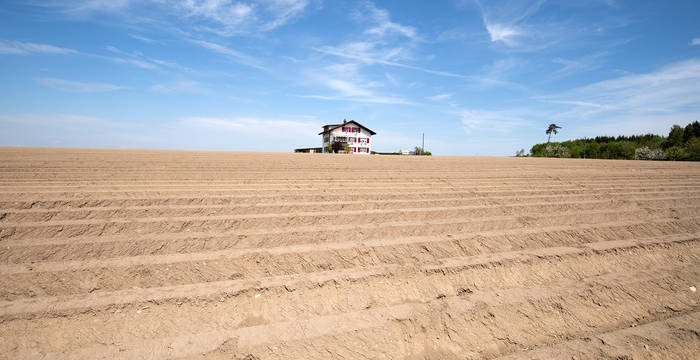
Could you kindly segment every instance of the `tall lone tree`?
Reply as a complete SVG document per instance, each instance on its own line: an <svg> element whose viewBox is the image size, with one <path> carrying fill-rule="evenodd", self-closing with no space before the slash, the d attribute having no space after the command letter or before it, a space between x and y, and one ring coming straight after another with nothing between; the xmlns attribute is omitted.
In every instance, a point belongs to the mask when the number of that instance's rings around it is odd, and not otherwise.
<svg viewBox="0 0 700 360"><path fill-rule="evenodd" d="M548 139L547 144L549 144L552 133L556 135L557 133L558 135L558 130L556 129L560 129L563 128L559 126L553 123L552 125L551 123L546 131L547 136L548 134Z"/></svg>

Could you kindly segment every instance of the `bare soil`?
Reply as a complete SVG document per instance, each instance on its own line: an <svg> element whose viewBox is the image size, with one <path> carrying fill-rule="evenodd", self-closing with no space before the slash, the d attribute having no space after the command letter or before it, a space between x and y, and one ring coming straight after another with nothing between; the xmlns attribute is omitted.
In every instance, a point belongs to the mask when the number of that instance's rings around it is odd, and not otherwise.
<svg viewBox="0 0 700 360"><path fill-rule="evenodd" d="M700 163L482 157L421 157L126 150L0 148L0 359L50 359L179 358L192 359L494 359L700 359L700 225Z"/></svg>

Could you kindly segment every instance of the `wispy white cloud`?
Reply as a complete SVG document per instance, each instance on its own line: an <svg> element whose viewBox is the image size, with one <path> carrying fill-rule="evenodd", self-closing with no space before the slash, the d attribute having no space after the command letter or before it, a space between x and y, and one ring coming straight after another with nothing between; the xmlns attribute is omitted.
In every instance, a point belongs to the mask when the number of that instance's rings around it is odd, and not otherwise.
<svg viewBox="0 0 700 360"><path fill-rule="evenodd" d="M108 45L104 48L109 51L116 54L123 55L135 58L144 58L144 54L142 52L138 51L134 51L130 52L122 50L116 47L111 45Z"/></svg>
<svg viewBox="0 0 700 360"><path fill-rule="evenodd" d="M395 34L414 39L417 37L417 33L414 27L399 24L391 21L389 12L386 10L377 8L372 2L365 3L365 8L361 17L368 17L373 22L372 26L366 29L363 33L370 35L374 35L382 37Z"/></svg>
<svg viewBox="0 0 700 360"><path fill-rule="evenodd" d="M355 84L349 81L334 79L326 79L325 85L331 89L336 91L344 96L351 97L364 97L372 95L372 92L367 89L361 88Z"/></svg>
<svg viewBox="0 0 700 360"><path fill-rule="evenodd" d="M127 64L135 66L144 69L156 69L160 68L157 65L147 61L143 60L128 58L120 58L114 57L109 59L117 63Z"/></svg>
<svg viewBox="0 0 700 360"><path fill-rule="evenodd" d="M515 46L517 43L516 38L525 34L522 30L512 25L496 24L485 22L485 26L489 34L491 42L496 42L500 41L504 43L509 46Z"/></svg>
<svg viewBox="0 0 700 360"><path fill-rule="evenodd" d="M374 43L352 43L339 46L326 46L314 48L315 51L326 54L335 56L349 60L353 60L365 64L378 64L413 70L436 75L455 78L459 78L468 80L472 77L455 73L427 68L403 63L387 59L392 59L398 56L402 53L403 49L399 47L387 50L385 49L376 51Z"/></svg>
<svg viewBox="0 0 700 360"><path fill-rule="evenodd" d="M109 11L120 10L125 8L134 2L131 0L85 0L83 1L77 1L75 10L81 11Z"/></svg>
<svg viewBox="0 0 700 360"><path fill-rule="evenodd" d="M555 100L574 100L589 104L599 104L601 109L624 109L631 112L647 111L670 112L681 107L700 107L700 100L697 96L700 91L700 60L694 59L668 65L656 71L648 73L628 75L613 79L574 89L552 97Z"/></svg>
<svg viewBox="0 0 700 360"><path fill-rule="evenodd" d="M693 38L691 41L691 46L699 46L700 44L700 38Z"/></svg>
<svg viewBox="0 0 700 360"><path fill-rule="evenodd" d="M29 54L70 54L76 53L78 52L72 49L54 46L52 45L18 41L4 40L0 39L0 54L28 55Z"/></svg>
<svg viewBox="0 0 700 360"><path fill-rule="evenodd" d="M481 14L483 24L488 36L489 41L497 45L502 45L504 50L511 52L528 52L539 51L560 44L568 44L591 35L600 36L610 30L627 26L632 22L628 15L620 15L618 11L613 12L609 9L618 7L614 1L565 1L555 2L544 0L491 0L487 1L473 0ZM581 12L581 8L598 8L602 5L606 11L594 19L586 18L585 23L577 14ZM619 39L607 42L605 46L611 47L622 44L630 39ZM560 7L557 12L545 11L555 7Z"/></svg>
<svg viewBox="0 0 700 360"><path fill-rule="evenodd" d="M188 32L209 32L224 36L241 35L256 35L260 32L272 31L295 20L301 16L308 7L310 0L271 0L249 1L214 0L155 0L144 2L129 0L58 0L41 6L56 8L64 14L82 17L89 17L96 13L104 13L117 14L133 21L139 18L142 23L156 23L179 24L187 27ZM150 19L140 19L140 11L143 6L155 7L158 11L152 14ZM135 38L149 43L153 40L137 35L129 35Z"/></svg>
<svg viewBox="0 0 700 360"><path fill-rule="evenodd" d="M400 61L412 60L411 49L419 39L415 28L391 21L389 12L384 9L379 9L372 3L367 1L363 3L354 14L356 20L366 26L362 32L356 36L356 40L347 41L335 46L320 46L315 49L320 52L370 64L377 63L388 65Z"/></svg>
<svg viewBox="0 0 700 360"><path fill-rule="evenodd" d="M211 0L207 1L166 1L168 5L182 11L186 17L192 17L209 20L222 26L224 32L234 32L236 28L253 17L254 13L253 7L247 4L220 0Z"/></svg>
<svg viewBox="0 0 700 360"><path fill-rule="evenodd" d="M344 43L337 46L323 46L314 49L317 51L327 54L362 62L368 64L372 64L377 63L385 65L391 65L400 66L396 61L408 59L407 48L400 46L390 47L382 46L381 42L371 41L357 41Z"/></svg>
<svg viewBox="0 0 700 360"><path fill-rule="evenodd" d="M130 37L147 43L156 43L157 41L147 37L141 35L135 34L129 34Z"/></svg>
<svg viewBox="0 0 700 360"><path fill-rule="evenodd" d="M252 34L260 31L265 32L274 30L291 22L301 16L309 4L309 0L268 0L248 3L225 0L187 1L172 1L165 1L170 7L179 10L184 16L212 22L213 26L199 28L217 33L226 36L237 34Z"/></svg>
<svg viewBox="0 0 700 360"><path fill-rule="evenodd" d="M73 16L81 17L89 15L96 12L120 12L128 8L135 1L129 0L52 0L54 1L42 2L32 2L32 5L57 9L61 12Z"/></svg>
<svg viewBox="0 0 700 360"><path fill-rule="evenodd" d="M664 130L673 123L687 123L700 117L700 99L697 95L700 91L700 58L674 63L648 73L626 75L553 95L538 97L539 101L550 104L560 105L560 108L543 110L539 116L543 118L558 119L569 122L572 126L590 130L589 135L595 134L597 129L605 129L608 134L629 134L633 132L643 132Z"/></svg>
<svg viewBox="0 0 700 360"><path fill-rule="evenodd" d="M167 83L156 84L151 87L151 91L162 93L187 93L204 94L208 94L212 92L206 88L200 83L196 81L190 80L178 80L173 82Z"/></svg>
<svg viewBox="0 0 700 360"><path fill-rule="evenodd" d="M123 54L123 52L119 49L113 46L109 45L105 46L105 49L113 53L119 54Z"/></svg>
<svg viewBox="0 0 700 360"><path fill-rule="evenodd" d="M483 22L486 29L492 42L500 42L510 47L514 47L520 44L519 40L523 37L532 35L530 31L526 29L524 21L537 12L545 2L545 0L530 1L524 2L509 2L498 4L488 2L485 7L479 0L475 1L481 12Z"/></svg>
<svg viewBox="0 0 700 360"><path fill-rule="evenodd" d="M206 41L198 40L190 40L191 42L211 51L224 55L236 62L241 64L261 70L268 70L264 66L260 65L257 60L250 56L222 45L215 43Z"/></svg>
<svg viewBox="0 0 700 360"><path fill-rule="evenodd" d="M409 64L414 58L412 54L415 47L422 42L421 38L414 27L393 22L387 10L377 8L372 2L365 2L355 14L355 18L360 22L365 23L366 26L356 40L352 40L336 45L317 46L313 48L317 52L338 57L346 61L350 61L363 65L383 65L413 70L440 76L468 79L466 76L446 71L437 70Z"/></svg>
<svg viewBox="0 0 700 360"><path fill-rule="evenodd" d="M445 94L440 94L432 96L426 97L427 99L435 101L443 100L452 97L453 94L449 93L443 93Z"/></svg>
<svg viewBox="0 0 700 360"><path fill-rule="evenodd" d="M513 58L502 58L496 60L478 70L477 75L471 76L468 78L475 88L487 88L502 87L522 91L526 91L528 87L509 80L513 73L516 73L521 70L525 65L524 61Z"/></svg>
<svg viewBox="0 0 700 360"><path fill-rule="evenodd" d="M397 79L392 75L388 73L386 73L384 74L387 81L391 84L395 86L399 86L400 84L398 79Z"/></svg>
<svg viewBox="0 0 700 360"><path fill-rule="evenodd" d="M159 70L168 69L191 73L196 73L197 71L188 67L179 64L173 61L151 58L138 51L133 51L131 52L123 50L111 45L106 45L105 49L110 52L119 56L113 56L91 55L92 56L109 60L114 62L131 65L144 69L153 70Z"/></svg>
<svg viewBox="0 0 700 360"><path fill-rule="evenodd" d="M74 81L56 78L37 78L36 81L48 87L68 92L90 93L105 92L126 89L126 87L107 83L89 82L84 82Z"/></svg>
<svg viewBox="0 0 700 360"><path fill-rule="evenodd" d="M413 104L405 99L399 97L383 96L370 96L360 97L344 96L340 95L336 96L318 95L295 95L302 98L335 101L344 101L364 103L387 104Z"/></svg>
<svg viewBox="0 0 700 360"><path fill-rule="evenodd" d="M268 31L273 30L289 23L300 17L309 4L309 0L272 0L267 2L266 7L270 16L266 21L261 24L260 29L263 31Z"/></svg>
<svg viewBox="0 0 700 360"><path fill-rule="evenodd" d="M511 67L515 67L513 59L503 59L495 61L490 67L481 70L475 75L465 75L448 71L434 69L429 67L411 64L416 61L413 53L423 42L415 28L391 22L389 12L377 8L371 3L365 3L363 8L364 21L368 21L372 24L363 31L362 39L355 41L349 41L336 45L316 46L314 50L323 54L330 55L359 66L382 65L411 70L433 75L463 80L471 85L482 88L493 87L506 87L523 91L524 87L506 79L506 74ZM394 98L384 100L395 102ZM389 77L385 79L393 83Z"/></svg>
<svg viewBox="0 0 700 360"><path fill-rule="evenodd" d="M185 66L183 66L175 62L160 59L148 58L148 61L164 68L168 68L184 72L193 73L199 73L199 71L193 69Z"/></svg>
<svg viewBox="0 0 700 360"><path fill-rule="evenodd" d="M330 91L330 94L318 94L296 95L301 97L318 99L323 100L346 101L370 103L391 104L408 104L409 102L401 97L393 95L386 95L378 93L376 89L384 86L382 82L369 80L360 74L360 65L351 63L344 64L335 64L309 72L308 76L314 83L323 87L326 91Z"/></svg>
<svg viewBox="0 0 700 360"><path fill-rule="evenodd" d="M574 59L554 58L552 62L563 66L552 75L555 77L563 77L578 73L594 70L602 66L601 61L608 53L605 51L587 55Z"/></svg>
<svg viewBox="0 0 700 360"><path fill-rule="evenodd" d="M531 121L518 114L522 111L514 110L502 110L498 111L478 109L469 109L457 108L456 113L460 120L465 130L469 132L480 132L484 131L493 132L508 132L517 127L532 125Z"/></svg>

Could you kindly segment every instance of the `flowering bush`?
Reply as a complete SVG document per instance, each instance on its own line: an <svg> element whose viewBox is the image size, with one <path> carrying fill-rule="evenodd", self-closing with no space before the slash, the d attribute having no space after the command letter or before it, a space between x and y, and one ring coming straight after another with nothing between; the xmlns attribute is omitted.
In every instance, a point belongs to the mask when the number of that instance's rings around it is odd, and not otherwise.
<svg viewBox="0 0 700 360"><path fill-rule="evenodd" d="M663 150L658 148L651 149L646 146L635 149L635 160L662 160L666 158Z"/></svg>

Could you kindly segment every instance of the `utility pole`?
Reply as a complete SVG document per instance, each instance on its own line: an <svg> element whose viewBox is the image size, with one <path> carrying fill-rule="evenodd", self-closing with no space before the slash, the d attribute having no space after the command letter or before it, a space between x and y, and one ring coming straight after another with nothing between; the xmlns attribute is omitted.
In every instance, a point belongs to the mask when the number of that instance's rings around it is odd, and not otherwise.
<svg viewBox="0 0 700 360"><path fill-rule="evenodd" d="M422 156L424 153L424 133L422 133L422 139L421 154Z"/></svg>
<svg viewBox="0 0 700 360"><path fill-rule="evenodd" d="M586 157L586 147L587 139L588 138L584 137L584 146L583 159L587 158Z"/></svg>

